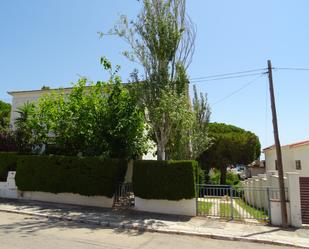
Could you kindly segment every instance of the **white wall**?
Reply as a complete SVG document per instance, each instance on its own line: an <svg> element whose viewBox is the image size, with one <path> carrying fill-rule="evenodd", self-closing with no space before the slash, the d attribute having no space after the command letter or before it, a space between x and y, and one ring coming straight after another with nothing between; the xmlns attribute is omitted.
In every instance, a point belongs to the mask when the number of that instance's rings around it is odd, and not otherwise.
<svg viewBox="0 0 309 249"><path fill-rule="evenodd" d="M12 95L12 105L11 114L10 123L13 129L14 129L14 123L16 119L18 116L17 109L25 104L25 103L30 102L35 102L41 97L44 95L52 93L52 92L56 90L39 90L35 91L29 91L13 92L9 93ZM70 88L66 88L62 90L66 93L68 93L72 90Z"/></svg>
<svg viewBox="0 0 309 249"><path fill-rule="evenodd" d="M270 211L271 217L271 224L276 225L281 225L281 210L280 201L279 182L278 171L268 171L266 175L262 174L248 179L243 182L244 196L246 202L256 208ZM288 221L291 226L296 227L301 227L302 225L301 210L300 195L299 178L299 174L295 172L286 172L284 179L285 188L287 189L286 194L286 201L288 216Z"/></svg>
<svg viewBox="0 0 309 249"><path fill-rule="evenodd" d="M284 172L297 172L299 173L301 177L309 177L309 144L305 145L297 146L296 147L290 146L283 146L282 148L282 152L283 166ZM266 164L266 170L275 170L276 151L275 148L271 148L264 151ZM295 161L297 160L301 160L301 170L297 170Z"/></svg>
<svg viewBox="0 0 309 249"><path fill-rule="evenodd" d="M137 197L135 197L135 209L139 211L168 214L181 215L192 216L196 216L196 200L195 198L191 199L185 199L177 201L165 200L156 200L152 199L148 200Z"/></svg>

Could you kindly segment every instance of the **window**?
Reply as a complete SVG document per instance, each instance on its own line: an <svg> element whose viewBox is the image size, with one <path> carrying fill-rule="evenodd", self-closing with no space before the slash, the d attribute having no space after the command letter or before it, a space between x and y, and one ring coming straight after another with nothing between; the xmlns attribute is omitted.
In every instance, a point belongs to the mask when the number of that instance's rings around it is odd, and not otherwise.
<svg viewBox="0 0 309 249"><path fill-rule="evenodd" d="M297 170L301 170L301 160L295 160L296 168Z"/></svg>

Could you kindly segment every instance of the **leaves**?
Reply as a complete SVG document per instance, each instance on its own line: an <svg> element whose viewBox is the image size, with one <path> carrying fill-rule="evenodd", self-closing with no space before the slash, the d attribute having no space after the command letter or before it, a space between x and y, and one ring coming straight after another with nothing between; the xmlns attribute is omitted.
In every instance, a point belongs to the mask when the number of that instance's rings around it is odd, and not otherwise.
<svg viewBox="0 0 309 249"><path fill-rule="evenodd" d="M76 155L80 153L84 155L102 155L110 157L127 158L132 158L143 154L147 149L147 139L145 135L145 128L143 116L143 110L138 107L136 100L123 85L119 77L115 74L118 68L111 75L111 79L107 82L88 83L85 78L80 79L68 95L60 90L47 94L40 98L35 106L31 106L31 113L29 106L25 106L18 119L16 125L28 132L29 136L25 137L26 141L32 144L48 144L48 152L57 154ZM104 58L102 62L106 68L111 70L112 66L110 62Z"/></svg>

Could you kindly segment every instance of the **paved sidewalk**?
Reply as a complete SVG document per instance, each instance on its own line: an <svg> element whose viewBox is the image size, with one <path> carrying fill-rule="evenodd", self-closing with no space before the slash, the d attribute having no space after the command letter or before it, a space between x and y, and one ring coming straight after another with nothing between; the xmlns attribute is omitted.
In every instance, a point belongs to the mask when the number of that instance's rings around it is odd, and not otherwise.
<svg viewBox="0 0 309 249"><path fill-rule="evenodd" d="M304 248L309 248L309 228L283 230L277 227L267 226L255 224L248 224L233 222L229 222L206 218L175 216L146 213L142 213L133 211L113 211L110 209L83 207L77 206L29 201L2 199L0 197L0 211L26 214L71 221L79 222L117 229L135 229L142 232L145 231L201 236L218 239L248 241L289 246L296 246Z"/></svg>

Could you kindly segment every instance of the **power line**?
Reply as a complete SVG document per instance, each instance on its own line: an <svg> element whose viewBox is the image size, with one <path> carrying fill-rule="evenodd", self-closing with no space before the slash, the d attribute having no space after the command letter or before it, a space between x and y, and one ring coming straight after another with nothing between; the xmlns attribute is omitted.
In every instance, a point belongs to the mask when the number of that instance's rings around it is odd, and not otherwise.
<svg viewBox="0 0 309 249"><path fill-rule="evenodd" d="M271 69L278 70L284 70L299 71L309 71L309 68L298 68L284 67L274 67Z"/></svg>
<svg viewBox="0 0 309 249"><path fill-rule="evenodd" d="M219 77L211 79L197 80L193 80L189 82L192 83L207 82L214 81L225 80L230 79L241 78L253 76L258 75L264 75L265 73L266 72L261 73L261 72L257 73L247 74L239 75L224 77Z"/></svg>
<svg viewBox="0 0 309 249"><path fill-rule="evenodd" d="M257 69L242 71L234 72L221 74L205 76L199 77L191 78L191 80L199 80L203 79L216 78L225 76L236 75L250 73L260 71L264 71L267 69L265 68L259 68L261 69Z"/></svg>
<svg viewBox="0 0 309 249"><path fill-rule="evenodd" d="M239 88L222 98L212 104L213 105L215 105L222 102L227 99L238 93L255 82L263 76L266 74L260 74L259 76L252 80L248 82Z"/></svg>

